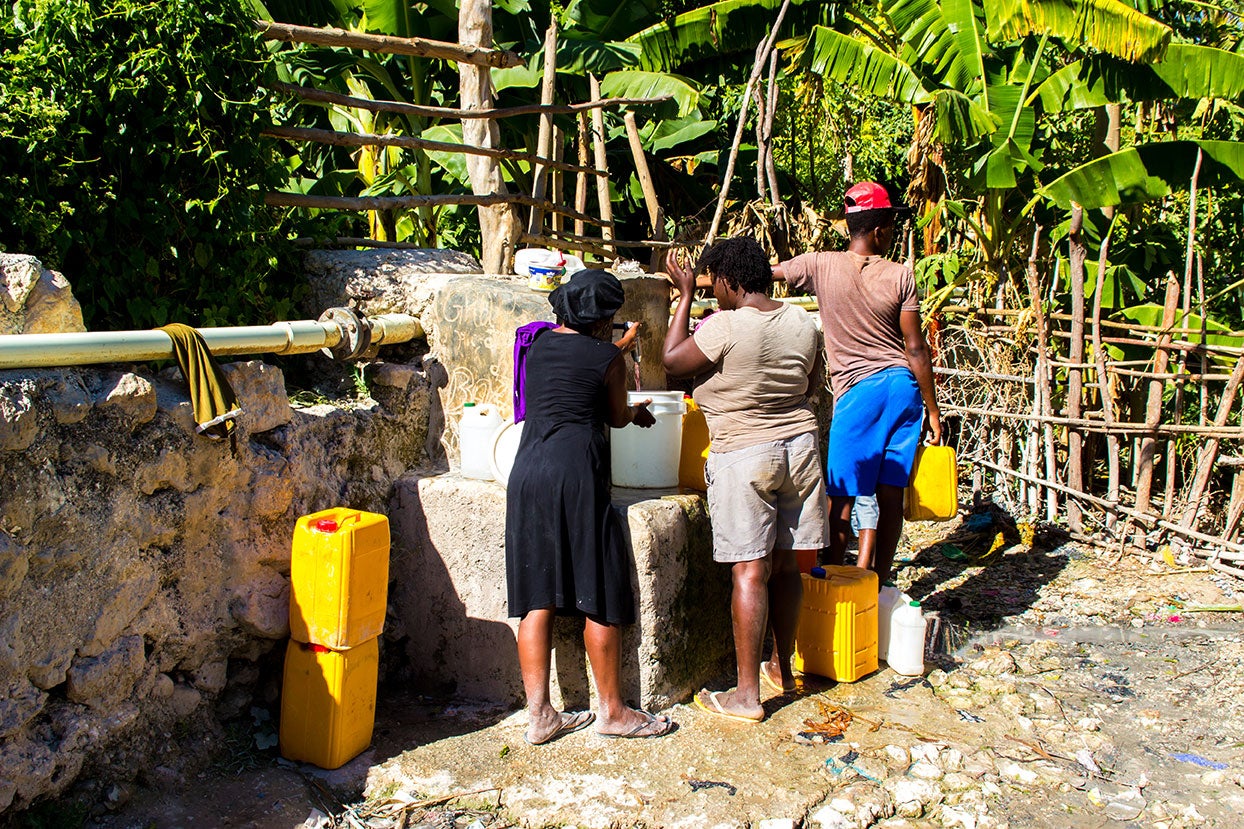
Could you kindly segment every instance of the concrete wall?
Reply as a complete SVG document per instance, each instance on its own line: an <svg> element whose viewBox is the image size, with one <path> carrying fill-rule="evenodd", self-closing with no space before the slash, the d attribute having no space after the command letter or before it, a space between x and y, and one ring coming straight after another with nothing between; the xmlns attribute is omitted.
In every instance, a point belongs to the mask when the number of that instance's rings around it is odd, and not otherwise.
<svg viewBox="0 0 1244 829"><path fill-rule="evenodd" d="M297 516L337 505L393 514L394 558L386 664L403 663L426 688L515 700L518 676L515 659L478 670L479 680L458 669L453 646L479 633L492 651L513 653L512 631L496 601L503 491L491 484L465 488L437 475L456 462L455 422L467 398L498 404L508 414L513 328L549 314L547 295L531 292L523 282L472 276L478 264L451 252L312 253L307 263L312 299L305 316L314 318L327 306L354 304L368 313L400 312L418 315L427 331L427 343L389 349L365 368L371 396L345 405L291 406L282 370L258 359L225 366L244 409L235 449L194 434L190 404L177 371L124 366L0 372L0 814L62 792L82 775L102 783L146 774L151 781L174 785L194 725L245 712L274 666L287 630L289 552L293 524ZM643 617L629 641L636 698L656 707L681 695L716 669L729 639L720 575L707 562L707 522L696 498L650 500L630 510ZM28 257L0 257L1 334L72 327L76 307L66 281ZM656 357L665 328L666 287L659 279L628 279L625 318L644 320L645 386L662 384ZM424 631L430 624L445 647L429 652Z"/></svg>
<svg viewBox="0 0 1244 829"><path fill-rule="evenodd" d="M393 631L408 658L416 685L434 692L520 704L524 700L515 642L516 620L507 619L504 536L506 491L498 484L451 476L410 475L398 481L392 509L394 551L390 603L399 627ZM729 606L730 584L727 568L712 564L710 529L703 496L672 491L614 490L614 504L626 512L634 564L632 583L637 599L637 623L624 631L623 678L628 698L655 711L684 700L727 665L733 653ZM555 704L586 707L590 687L579 623L559 619L553 687Z"/></svg>

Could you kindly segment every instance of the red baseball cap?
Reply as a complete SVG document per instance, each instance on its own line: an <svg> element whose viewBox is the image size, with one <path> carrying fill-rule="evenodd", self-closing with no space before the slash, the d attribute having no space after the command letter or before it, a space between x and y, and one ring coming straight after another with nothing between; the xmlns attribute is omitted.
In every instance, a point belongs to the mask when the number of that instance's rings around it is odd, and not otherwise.
<svg viewBox="0 0 1244 829"><path fill-rule="evenodd" d="M874 182L860 182L848 189L845 195L846 213L850 214L867 210L890 208L900 212L910 210L908 205L892 203L888 190L882 185Z"/></svg>

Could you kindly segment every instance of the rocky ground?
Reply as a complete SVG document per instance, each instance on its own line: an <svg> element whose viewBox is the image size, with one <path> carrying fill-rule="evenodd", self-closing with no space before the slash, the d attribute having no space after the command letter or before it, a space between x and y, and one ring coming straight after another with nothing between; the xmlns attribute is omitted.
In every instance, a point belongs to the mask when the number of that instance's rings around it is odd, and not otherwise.
<svg viewBox="0 0 1244 829"><path fill-rule="evenodd" d="M579 732L542 748L525 745L523 713L390 694L382 700L374 747L343 770L329 774L271 759L240 776L220 769L160 791L121 791L110 811L90 821L96 827L406 827L751 827L755 829L847 829L851 827L1239 827L1244 802L1244 613L1227 609L1244 601L1244 584L1218 578L1163 551L1152 562L1113 556L1017 525L994 511L945 525L914 527L907 533L898 584L937 614L927 677L910 680L884 669L856 683L833 685L808 677L798 693L766 699L767 721L756 726L725 722L683 704L670 710L680 729L658 740L622 741Z"/></svg>

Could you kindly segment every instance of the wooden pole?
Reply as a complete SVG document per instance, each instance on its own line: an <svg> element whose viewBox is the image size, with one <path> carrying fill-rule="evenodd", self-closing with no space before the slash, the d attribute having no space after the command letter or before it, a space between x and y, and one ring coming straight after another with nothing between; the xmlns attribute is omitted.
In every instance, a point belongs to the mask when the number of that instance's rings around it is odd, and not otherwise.
<svg viewBox="0 0 1244 829"><path fill-rule="evenodd" d="M1115 419L1107 365L1107 357L1101 335L1101 317L1110 237L1114 223L1113 218L1101 243L1093 302L1092 319L1092 338L1097 381L1104 423L1108 427L1114 425ZM1120 477L1119 437L1108 432L1106 438L1108 479L1107 500L1117 503L1119 499ZM1112 527L1114 522L1112 516L1107 518L1107 526Z"/></svg>
<svg viewBox="0 0 1244 829"><path fill-rule="evenodd" d="M281 192L264 194L264 203L271 206L349 210L374 210L449 205L500 206L524 205L531 206L535 201L525 194L470 195L466 194L422 195L386 197L340 197ZM594 225L603 225L600 219L586 214L580 214L546 200L540 204L546 212L560 212L567 216Z"/></svg>
<svg viewBox="0 0 1244 829"><path fill-rule="evenodd" d="M1034 400L1039 400L1040 405L1036 407L1036 413L1045 416L1052 416L1052 393L1049 354L1048 322L1043 305L1037 264L1040 236L1042 229L1039 224L1034 231L1032 247L1026 271L1027 285L1032 306L1036 331L1037 350L1036 369L1034 373ZM1042 442L1044 449L1045 479L1053 481L1058 481L1053 428L1048 421L1042 424ZM1056 520L1058 507L1058 492L1052 488L1045 488L1045 513L1047 522Z"/></svg>
<svg viewBox="0 0 1244 829"><path fill-rule="evenodd" d="M578 131L577 140L577 152L580 166L585 167L589 164L588 151L588 116L586 111L578 113L577 124ZM576 174L575 211L580 214L586 214L587 198L587 182L586 175L581 172ZM576 219L574 227L575 235L581 237L585 235L585 224L582 220ZM580 258L586 258L587 253L586 249L579 249Z"/></svg>
<svg viewBox="0 0 1244 829"><path fill-rule="evenodd" d="M547 28L544 44L543 74L541 92L541 105L546 106L552 104L555 92L557 33L557 27L555 19ZM536 155L545 158L551 158L551 145L553 129L552 114L542 113L540 117ZM544 199L546 192L546 176L549 165L544 162L536 162L533 168L532 196L537 202ZM528 234L539 234L543 225L543 213L540 206L532 206L528 226Z"/></svg>
<svg viewBox="0 0 1244 829"><path fill-rule="evenodd" d="M765 138L765 123L767 115L767 95L757 93L756 98L756 110L755 137L757 152L755 171L757 199L762 203L768 201L767 186L767 178L765 170L766 145ZM767 56L762 54L766 41L762 40L757 46L755 57L756 63L767 62Z"/></svg>
<svg viewBox="0 0 1244 829"><path fill-rule="evenodd" d="M1078 367L1068 370L1067 412L1070 419L1079 419L1082 413L1083 395L1083 376L1079 365L1084 361L1085 285L1085 263L1087 250L1082 239L1083 207L1073 203L1068 238L1069 260L1069 275L1072 304L1068 359ZM1074 491L1086 491L1083 476L1083 461L1084 447L1083 436L1074 429L1068 429L1068 451L1067 484ZM1080 504L1074 501L1067 503L1068 526L1078 533L1082 528Z"/></svg>
<svg viewBox="0 0 1244 829"><path fill-rule="evenodd" d="M553 169L551 173L551 200L558 205L564 204L565 188L565 172L559 169ZM563 160L565 146L565 135L563 129L555 127L553 133L552 157L555 162L559 162ZM559 212L553 212L550 217L550 227L553 232L561 232L563 228L563 215Z"/></svg>
<svg viewBox="0 0 1244 829"><path fill-rule="evenodd" d="M626 111L623 116L629 143L650 221L650 233L653 240L664 241L668 238L666 234L664 216L643 148L634 112ZM660 270L663 253L659 250L654 250L648 268L654 273Z"/></svg>
<svg viewBox="0 0 1244 829"><path fill-rule="evenodd" d="M1146 407L1145 424L1153 430L1152 434L1143 437L1140 445L1136 494L1136 508L1143 512L1149 510L1152 491L1154 457L1158 443L1157 428L1161 420L1162 398L1166 383L1159 379L1149 380ZM1179 295L1179 283L1173 273L1168 272L1162 322L1173 326L1178 309ZM1154 359L1154 373L1160 375L1165 373L1169 358L1169 351L1158 347ZM1170 504L1164 504L1163 512L1169 517ZM1159 341L1170 339L1169 335L1163 335ZM1167 454L1172 450L1168 443Z"/></svg>
<svg viewBox="0 0 1244 829"><path fill-rule="evenodd" d="M1182 298L1182 316L1180 322L1180 328L1186 327L1191 310L1191 277L1195 236L1196 204L1197 195L1196 188L1202 161L1202 152L1199 148L1191 181L1190 204ZM1179 456L1171 451L1166 472L1165 495L1166 511L1172 515L1176 477L1179 471ZM1175 384L1173 415L1175 422L1182 422L1184 405L1185 383L1182 379ZM1187 372L1188 353L1180 353L1177 372L1181 375Z"/></svg>
<svg viewBox="0 0 1244 829"><path fill-rule="evenodd" d="M1187 529L1195 529L1198 521L1204 495L1218 455L1219 441L1218 437L1210 437L1203 446L1199 454L1194 477L1183 516L1180 524ZM1220 399L1218 411L1213 424L1216 428L1226 425L1233 407L1236 394L1244 377L1244 359L1236 363L1230 380Z"/></svg>
<svg viewBox="0 0 1244 829"><path fill-rule="evenodd" d="M612 222L612 209L607 172L606 140L602 110L595 109L591 111L593 145L595 156L595 165L598 170L606 171L606 175L596 179L598 201L600 216L603 222L602 237L605 242L613 239ZM600 100L600 86L595 74L589 74L590 96L592 100Z"/></svg>
<svg viewBox="0 0 1244 829"><path fill-rule="evenodd" d="M337 28L319 28L267 21L255 21L255 25L264 39L284 42L359 49L374 53L393 54L449 60L465 65L504 68L522 65L523 59L514 52L483 47L477 42L461 41L457 44L414 37L409 38L353 32ZM459 14L460 28L463 16L461 8ZM466 0L463 6L471 5L471 0Z"/></svg>
<svg viewBox="0 0 1244 829"><path fill-rule="evenodd" d="M551 157L515 151L497 147L434 141L409 136L379 135L360 133L344 133L314 128L274 126L263 128L261 135L290 141L307 141L337 146L361 147L374 146L392 146L463 154L467 155L527 162L550 169L555 168L589 174L601 179L607 179L609 171L591 167L580 168L576 165L554 161ZM476 128L492 126L495 130L495 124L468 121L463 124L469 124Z"/></svg>
<svg viewBox="0 0 1244 829"><path fill-rule="evenodd" d="M715 240L727 200L742 137L749 114L752 91L763 69L764 63L780 29L781 24L790 5L791 0L783 0L773 27L769 35L762 43L753 69L745 86L740 108L740 113L715 212L711 225L704 242L705 246L709 245Z"/></svg>
<svg viewBox="0 0 1244 829"><path fill-rule="evenodd" d="M774 49L770 54L765 125L764 129L766 148L764 164L768 182L770 196L774 205L779 207L783 205L778 185L774 153L773 129L778 101L778 92L776 81L778 52ZM782 223L784 228L786 222L782 212Z"/></svg>
<svg viewBox="0 0 1244 829"><path fill-rule="evenodd" d="M420 117L464 120L475 119L493 120L526 115L562 115L575 114L597 108L613 109L662 103L671 100L673 96L665 95L646 98L606 98L596 101L574 104L533 104L502 108L467 109L417 105L401 102L361 98L282 82L272 82L264 85L269 89L295 95L309 101L337 104L348 107L378 112L392 112Z"/></svg>

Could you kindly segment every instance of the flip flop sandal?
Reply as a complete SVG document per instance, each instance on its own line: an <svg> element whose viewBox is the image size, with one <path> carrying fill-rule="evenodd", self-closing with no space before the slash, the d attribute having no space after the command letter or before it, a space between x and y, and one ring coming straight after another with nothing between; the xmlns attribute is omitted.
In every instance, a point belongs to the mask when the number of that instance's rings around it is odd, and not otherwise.
<svg viewBox="0 0 1244 829"><path fill-rule="evenodd" d="M665 736L673 731L675 725L672 720L661 721L658 717L644 710L639 710L647 719L628 732L616 734L609 734L596 731L598 735L605 738L615 739L648 738ZM655 724L659 725L659 729L648 733L639 733L650 728Z"/></svg>
<svg viewBox="0 0 1244 829"><path fill-rule="evenodd" d="M563 720L557 729L540 741L532 741L524 732L524 740L531 745L543 745L551 742L561 737L579 730L585 727L594 721L596 715L590 711L583 711L561 716Z"/></svg>
<svg viewBox="0 0 1244 829"><path fill-rule="evenodd" d="M729 712L719 703L718 698L722 692L702 690L696 694L693 700L694 705L707 713L743 723L754 724L763 720L763 715L755 718ZM708 705L703 701L706 693L708 697Z"/></svg>
<svg viewBox="0 0 1244 829"><path fill-rule="evenodd" d="M786 689L772 679L767 667L768 663L763 663L760 672L760 677L763 684L768 688L776 693L783 694L794 693L796 689Z"/></svg>

